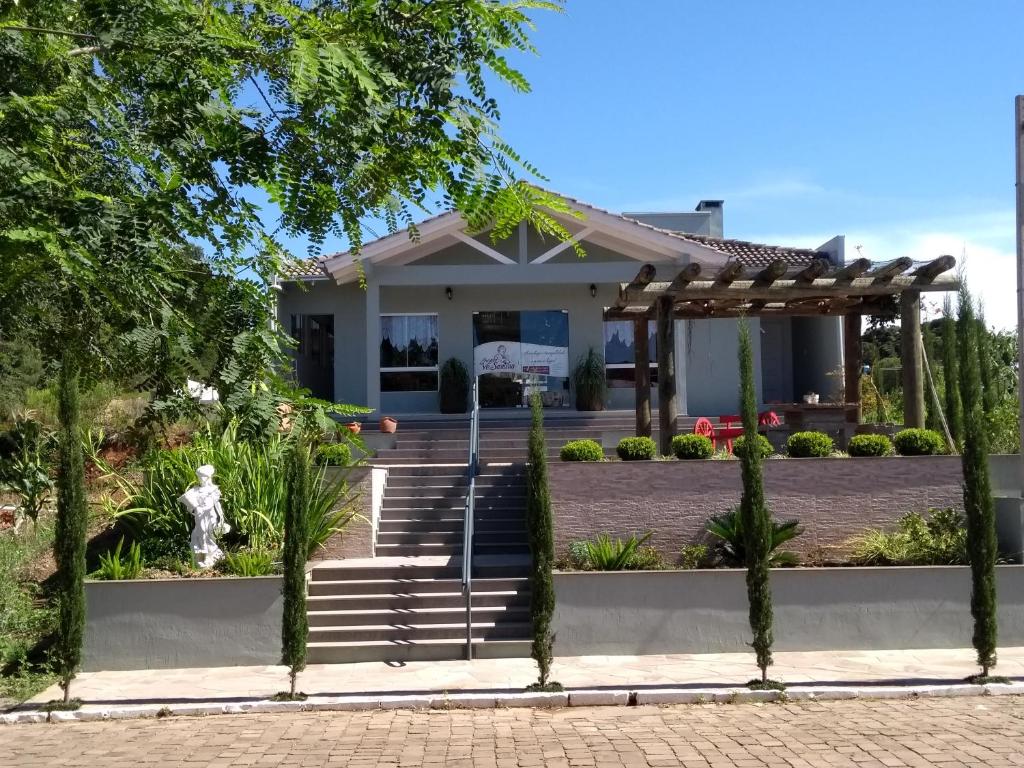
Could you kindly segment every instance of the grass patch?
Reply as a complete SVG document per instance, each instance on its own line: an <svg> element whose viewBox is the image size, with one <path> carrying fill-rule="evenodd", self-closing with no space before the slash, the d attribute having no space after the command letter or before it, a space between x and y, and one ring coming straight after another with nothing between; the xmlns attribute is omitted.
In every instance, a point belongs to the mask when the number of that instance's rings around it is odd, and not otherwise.
<svg viewBox="0 0 1024 768"><path fill-rule="evenodd" d="M534 683L526 687L525 691L529 693L536 692L542 693L555 692L562 692L565 690L563 685L560 683L552 681L542 685L539 683Z"/></svg>
<svg viewBox="0 0 1024 768"><path fill-rule="evenodd" d="M62 700L52 700L44 704L40 709L47 712L62 711L75 711L81 708L83 701L79 698L71 698L66 702Z"/></svg>
<svg viewBox="0 0 1024 768"><path fill-rule="evenodd" d="M283 691L275 694L270 698L271 701L278 702L284 702L305 701L309 698L307 694L300 692L293 694L287 691Z"/></svg>
<svg viewBox="0 0 1024 768"><path fill-rule="evenodd" d="M969 676L965 679L967 683L979 685L994 684L1011 684L1012 682L1009 677L979 674L978 674L976 675Z"/></svg>
<svg viewBox="0 0 1024 768"><path fill-rule="evenodd" d="M777 691L785 691L786 687L784 683L770 679L768 680L752 679L746 684L748 689L756 691L766 691L770 690Z"/></svg>
<svg viewBox="0 0 1024 768"><path fill-rule="evenodd" d="M42 648L45 639L51 634L55 621L55 612L32 570L33 564L53 546L53 520L48 516L41 518L36 529L28 522L17 536L10 531L0 533L0 699L26 700L51 684L57 678L49 670Z"/></svg>

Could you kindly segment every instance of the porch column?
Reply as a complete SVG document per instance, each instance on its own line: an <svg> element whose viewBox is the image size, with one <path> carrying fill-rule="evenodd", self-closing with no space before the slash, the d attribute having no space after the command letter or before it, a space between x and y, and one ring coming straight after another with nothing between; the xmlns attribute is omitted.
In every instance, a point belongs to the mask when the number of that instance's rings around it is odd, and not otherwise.
<svg viewBox="0 0 1024 768"><path fill-rule="evenodd" d="M381 407L380 386L380 288L378 283L367 273L366 300L366 391L366 406L379 412ZM385 415L378 412L378 416Z"/></svg>
<svg viewBox="0 0 1024 768"><path fill-rule="evenodd" d="M644 315L634 320L635 378L635 413L636 423L635 432L636 436L652 436L650 387L651 383L650 376L648 330L648 318Z"/></svg>
<svg viewBox="0 0 1024 768"><path fill-rule="evenodd" d="M675 425L677 414L677 396L675 362L675 349L673 307L674 301L671 296L663 295L656 300L657 322L658 385L659 401L659 448L662 455L672 455L671 443L675 433Z"/></svg>
<svg viewBox="0 0 1024 768"><path fill-rule="evenodd" d="M922 343L920 317L920 291L905 291L900 295L901 329L902 381L904 405L904 427L923 428L925 420L924 387L922 371Z"/></svg>
<svg viewBox="0 0 1024 768"><path fill-rule="evenodd" d="M861 402L860 383L863 365L861 338L862 319L860 314L851 314L843 316L844 381L845 403L857 405L857 419L859 424L861 414Z"/></svg>

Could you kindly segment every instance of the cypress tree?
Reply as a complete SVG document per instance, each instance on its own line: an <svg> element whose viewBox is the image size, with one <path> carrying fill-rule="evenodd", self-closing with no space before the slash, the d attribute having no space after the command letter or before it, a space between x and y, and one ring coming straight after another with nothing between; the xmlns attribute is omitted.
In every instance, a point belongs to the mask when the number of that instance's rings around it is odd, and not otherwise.
<svg viewBox="0 0 1024 768"><path fill-rule="evenodd" d="M283 587L282 664L289 667L290 690L285 699L305 698L302 694L296 695L296 677L306 666L308 627L305 569L307 557L308 527L307 514L312 485L309 446L299 434L289 454L286 470L286 498L284 523L285 531L283 553L284 580Z"/></svg>
<svg viewBox="0 0 1024 768"><path fill-rule="evenodd" d="M950 432L957 447L962 443L964 423L962 401L961 403L957 342L957 332L953 318L950 299L947 297L944 302L942 323L942 362L944 385L945 414Z"/></svg>
<svg viewBox="0 0 1024 768"><path fill-rule="evenodd" d="M995 568L998 553L994 509L988 469L988 437L983 415L981 380L978 352L978 326L969 292L965 287L961 290L957 325L960 377L960 393L965 415L962 456L963 494L967 525L967 543L972 577L971 612L974 620L973 643L982 672L976 679L982 681L988 679L991 668L996 665L997 630Z"/></svg>
<svg viewBox="0 0 1024 768"><path fill-rule="evenodd" d="M54 551L57 569L55 574L58 621L51 659L59 676L65 705L70 702L70 685L80 665L85 618L84 573L88 511L85 493L84 460L80 429L79 396L79 367L73 351L64 350L58 383L58 414L60 425L58 452L57 504Z"/></svg>
<svg viewBox="0 0 1024 768"><path fill-rule="evenodd" d="M743 489L740 507L746 553L746 579L749 607L749 621L753 634L753 646L761 673L761 681L752 683L760 687L778 687L767 679L767 667L772 664L773 620L769 567L771 551L772 523L764 498L762 471L762 459L758 450L743 450L740 458ZM758 441L758 419L753 370L753 358L747 318L741 318L739 322L739 352L741 411L746 446L755 447Z"/></svg>
<svg viewBox="0 0 1024 768"><path fill-rule="evenodd" d="M984 308L979 303L977 318L979 369L981 383L983 411L986 417L991 416L998 403L998 394L995 387L992 356L991 339L984 318Z"/></svg>
<svg viewBox="0 0 1024 768"><path fill-rule="evenodd" d="M554 546L553 521L546 463L546 446L543 425L543 413L539 393L531 397L532 419L528 445L527 496L526 520L532 559L530 583L533 638L530 652L538 667L538 682L528 687L528 690L562 690L560 683L548 681L553 657L554 637L550 628L555 606L555 596L553 584Z"/></svg>

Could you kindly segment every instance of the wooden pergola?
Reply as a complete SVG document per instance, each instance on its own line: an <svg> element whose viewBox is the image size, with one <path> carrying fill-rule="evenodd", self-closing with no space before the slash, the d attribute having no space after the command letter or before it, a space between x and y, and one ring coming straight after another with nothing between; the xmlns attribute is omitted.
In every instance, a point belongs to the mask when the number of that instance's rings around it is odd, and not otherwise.
<svg viewBox="0 0 1024 768"><path fill-rule="evenodd" d="M630 283L621 285L618 300L605 313L605 319L634 320L636 416L637 434L651 436L650 376L647 323L651 318L657 321L659 417L661 452L668 454L677 414L674 350L674 319L696 319L758 317L842 316L844 320L844 382L847 402L859 404L862 362L860 342L862 315L900 315L905 426L924 425L924 388L920 318L920 293L957 290L960 282L949 272L957 265L954 257L946 255L919 264L906 257L875 265L864 257L837 267L824 258L793 267L784 259L777 259L758 271L732 260L712 275L704 275L700 264L694 263L679 268L669 281L656 281L656 268L645 264Z"/></svg>

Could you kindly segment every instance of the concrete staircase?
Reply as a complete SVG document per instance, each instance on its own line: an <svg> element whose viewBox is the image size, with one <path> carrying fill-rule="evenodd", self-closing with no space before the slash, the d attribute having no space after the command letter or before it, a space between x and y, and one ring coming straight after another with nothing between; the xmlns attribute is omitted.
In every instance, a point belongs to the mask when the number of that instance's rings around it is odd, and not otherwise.
<svg viewBox="0 0 1024 768"><path fill-rule="evenodd" d="M364 661L442 660L464 658L466 639L465 611L459 564L442 557L384 558L352 564L350 560L313 569L308 604L310 627L308 654L309 663L334 663ZM497 559L479 561L474 568L472 626L474 657L525 657L530 651L530 626L528 576L528 559Z"/></svg>

